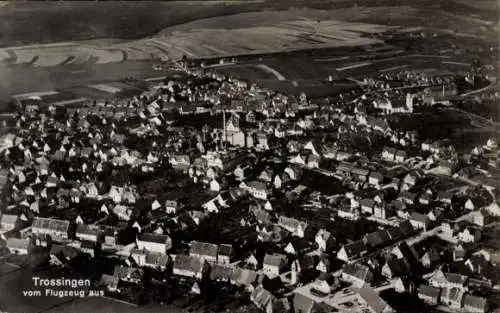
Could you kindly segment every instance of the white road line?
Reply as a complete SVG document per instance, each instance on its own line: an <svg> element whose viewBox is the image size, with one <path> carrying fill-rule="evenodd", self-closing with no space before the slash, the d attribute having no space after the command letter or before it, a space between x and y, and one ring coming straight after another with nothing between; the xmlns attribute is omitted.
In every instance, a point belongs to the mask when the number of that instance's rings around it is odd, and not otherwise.
<svg viewBox="0 0 500 313"><path fill-rule="evenodd" d="M14 98L35 97L40 97L54 95L55 95L60 93L56 91L46 91L44 92L35 92L20 94L14 96Z"/></svg>
<svg viewBox="0 0 500 313"><path fill-rule="evenodd" d="M338 71L342 71L346 70L351 69L362 67L368 66L374 64L371 62L366 62L362 63L355 64L348 66L335 69Z"/></svg>
<svg viewBox="0 0 500 313"><path fill-rule="evenodd" d="M274 75L279 81L286 81L287 79L280 73L274 69L265 64L261 64L257 65L257 67L262 69L267 72Z"/></svg>
<svg viewBox="0 0 500 313"><path fill-rule="evenodd" d="M218 53L223 55L227 55L229 53L226 51L222 50L218 48L207 44L203 44L204 47L212 51L213 52Z"/></svg>
<svg viewBox="0 0 500 313"><path fill-rule="evenodd" d="M409 66L407 65L399 65L401 66L395 66L390 68L382 69L378 72L387 72L400 69L406 68Z"/></svg>
<svg viewBox="0 0 500 313"><path fill-rule="evenodd" d="M314 59L315 62L323 62L336 61L347 60L351 58L348 56L344 56L342 57L329 58L321 59Z"/></svg>
<svg viewBox="0 0 500 313"><path fill-rule="evenodd" d="M441 63L445 64L460 65L466 66L470 66L470 64L463 62L446 61L445 61L441 61Z"/></svg>
<svg viewBox="0 0 500 313"><path fill-rule="evenodd" d="M163 80L167 78L167 76L160 76L162 77L158 77L148 78L144 80L146 81L152 81Z"/></svg>

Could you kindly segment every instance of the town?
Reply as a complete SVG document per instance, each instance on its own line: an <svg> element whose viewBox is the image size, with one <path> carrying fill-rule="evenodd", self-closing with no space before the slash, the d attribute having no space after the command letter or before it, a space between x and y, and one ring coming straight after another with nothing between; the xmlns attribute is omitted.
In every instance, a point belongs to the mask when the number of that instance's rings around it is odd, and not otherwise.
<svg viewBox="0 0 500 313"><path fill-rule="evenodd" d="M463 92L460 82L488 81L476 71L464 77L422 74L400 69L360 80L357 87L327 98L311 98L306 94L288 95L213 70L218 64L203 64L186 59L170 65L168 76L139 85L130 93L105 99L59 97L55 94L26 94L15 98L17 115L2 139L0 157L2 264L33 270L43 280L66 278L92 280L91 290L104 290L105 297L139 306L153 302L176 306L189 312L264 312L269 313L388 312L489 312L500 304L495 300L500 272L496 267L500 253L494 242L499 234L498 183L500 179L497 138L493 135L474 147L460 147L450 140L432 137L460 110L453 104ZM427 123L428 114L445 115L437 128ZM493 124L490 120L471 114L476 124ZM99 90L117 90L116 86L98 85ZM498 91L488 95L498 101Z"/></svg>

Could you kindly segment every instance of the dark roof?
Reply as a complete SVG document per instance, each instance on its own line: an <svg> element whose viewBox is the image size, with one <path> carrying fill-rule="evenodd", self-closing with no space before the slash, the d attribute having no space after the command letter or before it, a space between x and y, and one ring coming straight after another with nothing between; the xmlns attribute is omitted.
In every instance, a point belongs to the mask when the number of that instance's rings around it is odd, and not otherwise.
<svg viewBox="0 0 500 313"><path fill-rule="evenodd" d="M367 244L373 247L380 246L386 244L390 241L390 237L389 236L385 230L381 230L374 232L370 233L365 236L365 240Z"/></svg>
<svg viewBox="0 0 500 313"><path fill-rule="evenodd" d="M218 251L218 255L229 256L233 255L232 254L233 249L232 245L226 244L221 244L219 247Z"/></svg>
<svg viewBox="0 0 500 313"><path fill-rule="evenodd" d="M348 257L357 256L361 254L362 252L367 251L367 249L366 244L362 241L364 240L359 240L343 246L344 249Z"/></svg>
<svg viewBox="0 0 500 313"><path fill-rule="evenodd" d="M402 222L398 225L398 227L401 231L405 237L410 235L414 233L415 230L410 221L406 220Z"/></svg>
<svg viewBox="0 0 500 313"><path fill-rule="evenodd" d="M79 254L77 250L75 248L57 244L53 244L50 251L50 255L52 255L57 256L62 254L66 259L70 259L75 258Z"/></svg>
<svg viewBox="0 0 500 313"><path fill-rule="evenodd" d="M150 233L144 233L140 235L139 234L138 240L140 241L158 243L165 244L169 242L170 240L169 236L165 235L156 234Z"/></svg>
<svg viewBox="0 0 500 313"><path fill-rule="evenodd" d="M434 299L439 299L439 297L441 290L438 288L432 286L424 285L420 285L418 288L418 293L427 297L436 298Z"/></svg>
<svg viewBox="0 0 500 313"><path fill-rule="evenodd" d="M470 294L466 294L463 299L463 305L465 306L472 307L477 309L481 309L482 311L487 312L486 311L488 307L488 300L484 298L476 296Z"/></svg>
<svg viewBox="0 0 500 313"><path fill-rule="evenodd" d="M210 275L210 279L215 280L227 280L231 278L233 274L233 268L228 266L218 265L220 264L215 264L211 266Z"/></svg>
<svg viewBox="0 0 500 313"><path fill-rule="evenodd" d="M167 266L169 260L168 256L162 253L147 252L146 256L145 263L149 265L165 267Z"/></svg>
<svg viewBox="0 0 500 313"><path fill-rule="evenodd" d="M202 262L199 258L187 255L177 255L175 258L174 265L173 265L175 269L192 271L193 272L197 273L202 271L203 270L204 262Z"/></svg>
<svg viewBox="0 0 500 313"><path fill-rule="evenodd" d="M137 274L142 277L141 272L138 268L137 268L121 266L115 266L113 276L118 278L121 279L129 277L135 274Z"/></svg>
<svg viewBox="0 0 500 313"><path fill-rule="evenodd" d="M300 293L295 293L293 300L293 304L294 310L295 313L306 312L310 312L313 307L315 303L312 299Z"/></svg>
<svg viewBox="0 0 500 313"><path fill-rule="evenodd" d="M248 285L256 281L257 277L257 272L253 271L254 270L245 269L237 267L238 268L235 268L232 274L231 279L235 284L240 285Z"/></svg>
<svg viewBox="0 0 500 313"><path fill-rule="evenodd" d="M364 281L367 281L371 275L371 271L369 267L359 263L350 263L352 264L347 264L343 269L343 273L351 276L355 277Z"/></svg>
<svg viewBox="0 0 500 313"><path fill-rule="evenodd" d="M93 227L88 225L82 224L78 224L77 226L76 233L79 234L96 235L96 237L99 233L99 229L97 227Z"/></svg>
<svg viewBox="0 0 500 313"><path fill-rule="evenodd" d="M287 260L286 256L281 254L266 254L264 258L264 260L263 264L274 266L279 266L286 262Z"/></svg>
<svg viewBox="0 0 500 313"><path fill-rule="evenodd" d="M190 252L189 250L190 255L192 254L196 254L200 255L205 256L217 257L218 250L218 246L215 244L208 243L196 241L191 242Z"/></svg>
<svg viewBox="0 0 500 313"><path fill-rule="evenodd" d="M457 284L464 285L469 277L462 275L454 273L445 273L445 278L446 278L448 282Z"/></svg>
<svg viewBox="0 0 500 313"><path fill-rule="evenodd" d="M359 296L370 308L372 313L380 313L384 312L388 305L378 294L374 289L370 288L360 288L358 291Z"/></svg>

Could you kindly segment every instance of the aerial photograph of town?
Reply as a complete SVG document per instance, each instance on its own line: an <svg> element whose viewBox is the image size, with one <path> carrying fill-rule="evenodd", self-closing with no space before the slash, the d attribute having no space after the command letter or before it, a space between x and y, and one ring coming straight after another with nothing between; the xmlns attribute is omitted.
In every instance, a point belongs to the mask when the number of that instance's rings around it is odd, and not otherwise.
<svg viewBox="0 0 500 313"><path fill-rule="evenodd" d="M180 1L0 1L0 313L500 313L500 2L496 0L260 0Z"/></svg>

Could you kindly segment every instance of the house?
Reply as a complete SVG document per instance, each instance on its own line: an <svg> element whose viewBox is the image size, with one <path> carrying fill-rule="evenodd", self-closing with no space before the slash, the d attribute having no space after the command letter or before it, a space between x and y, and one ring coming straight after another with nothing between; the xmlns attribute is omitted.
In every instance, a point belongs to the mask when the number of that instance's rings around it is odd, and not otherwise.
<svg viewBox="0 0 500 313"><path fill-rule="evenodd" d="M218 281L222 281L229 282L232 276L233 272L233 267L225 265L218 264L214 264L210 266L210 272L209 276L211 280Z"/></svg>
<svg viewBox="0 0 500 313"><path fill-rule="evenodd" d="M465 209L471 211L475 210L475 206L472 200L470 199L469 199L465 202L464 207Z"/></svg>
<svg viewBox="0 0 500 313"><path fill-rule="evenodd" d="M364 213L372 215L374 213L375 201L371 199L361 199L359 202L361 208L361 212Z"/></svg>
<svg viewBox="0 0 500 313"><path fill-rule="evenodd" d="M383 160L391 162L395 161L396 149L389 147L384 147L382 151L382 155L381 155Z"/></svg>
<svg viewBox="0 0 500 313"><path fill-rule="evenodd" d="M254 254L252 254L245 259L245 263L246 267L250 268L254 270L258 269L259 263L257 259Z"/></svg>
<svg viewBox="0 0 500 313"><path fill-rule="evenodd" d="M100 230L96 227L83 224L77 224L76 233L76 237L78 240L85 241L97 242L100 234Z"/></svg>
<svg viewBox="0 0 500 313"><path fill-rule="evenodd" d="M304 237L304 233L307 227L307 223L305 222L300 221L296 219L284 216L279 216L277 225L292 233L295 236L302 238Z"/></svg>
<svg viewBox="0 0 500 313"><path fill-rule="evenodd" d="M219 249L218 245L214 244L197 241L193 241L190 248L189 255L195 257L199 258L200 260L205 261L212 263L217 263L217 258Z"/></svg>
<svg viewBox="0 0 500 313"><path fill-rule="evenodd" d="M78 252L75 248L68 246L57 244L52 244L50 250L49 254L50 256L50 263L52 264L61 265L65 265L65 264L79 256Z"/></svg>
<svg viewBox="0 0 500 313"><path fill-rule="evenodd" d="M441 289L436 287L425 285L420 285L418 288L418 298L420 299L429 305L430 305L434 306L439 304L440 295L441 293Z"/></svg>
<svg viewBox="0 0 500 313"><path fill-rule="evenodd" d="M35 217L32 223L32 230L33 234L38 235L48 235L52 237L52 239L59 240L64 240L68 239L69 235L70 227L70 221L47 218Z"/></svg>
<svg viewBox="0 0 500 313"><path fill-rule="evenodd" d="M218 249L217 258L217 262L220 264L227 264L231 263L233 255L233 249L232 245L228 244L221 244Z"/></svg>
<svg viewBox="0 0 500 313"><path fill-rule="evenodd" d="M376 248L387 245L391 242L391 237L390 239L389 235L386 230L380 230L378 231L372 232L366 235L362 239L367 246L372 248Z"/></svg>
<svg viewBox="0 0 500 313"><path fill-rule="evenodd" d="M446 273L444 274L445 280L445 286L442 287L455 287L463 289L465 290L468 279L468 277L464 275L453 273Z"/></svg>
<svg viewBox="0 0 500 313"><path fill-rule="evenodd" d="M386 303L378 294L374 289L368 287L364 287L357 290L357 297L360 303L367 307L369 312L376 313L395 313L395 310Z"/></svg>
<svg viewBox="0 0 500 313"><path fill-rule="evenodd" d="M120 220L129 221L131 217L133 212L132 209L126 206L122 205L115 205L112 210L113 212Z"/></svg>
<svg viewBox="0 0 500 313"><path fill-rule="evenodd" d="M475 296L470 294L466 294L463 299L463 309L468 312L473 313L485 313L489 311L489 303L487 299L482 297Z"/></svg>
<svg viewBox="0 0 500 313"><path fill-rule="evenodd" d="M309 242L308 241L301 238L293 237L295 238L290 241L289 241L287 245L285 246L284 251L289 254L296 255L301 255L305 253L303 252L306 252L310 246Z"/></svg>
<svg viewBox="0 0 500 313"><path fill-rule="evenodd" d="M166 213L169 214L176 214L180 207L180 205L178 201L174 200L166 200L165 205Z"/></svg>
<svg viewBox="0 0 500 313"><path fill-rule="evenodd" d="M96 242L90 241L81 241L80 245L77 248L80 252L88 254L92 257L96 256L95 255L96 247L97 246Z"/></svg>
<svg viewBox="0 0 500 313"><path fill-rule="evenodd" d="M424 214L416 212L412 212L409 218L409 220L411 224L415 229L419 229L425 231L429 228L430 224L430 220L428 216Z"/></svg>
<svg viewBox="0 0 500 313"><path fill-rule="evenodd" d="M107 246L113 247L117 245L118 231L119 230L113 227L109 226L107 227L105 227L102 232L103 238L104 236L103 244Z"/></svg>
<svg viewBox="0 0 500 313"><path fill-rule="evenodd" d="M271 182L274 175L274 171L271 168L267 168L262 171L259 176L258 179L264 182L268 182L267 183Z"/></svg>
<svg viewBox="0 0 500 313"><path fill-rule="evenodd" d="M397 150L394 157L394 161L399 163L403 163L406 159L407 157L407 153L405 151L401 150Z"/></svg>
<svg viewBox="0 0 500 313"><path fill-rule="evenodd" d="M259 309L263 310L267 313L273 313L273 306L276 300L276 297L272 295L269 291L265 290L262 286L257 286L250 295L250 299Z"/></svg>
<svg viewBox="0 0 500 313"><path fill-rule="evenodd" d="M0 212L0 231L3 232L7 232L16 229L20 226L21 221L18 215L6 214L1 214Z"/></svg>
<svg viewBox="0 0 500 313"><path fill-rule="evenodd" d="M360 218L359 210L355 207L349 206L340 206L337 212L338 217L341 218L349 220L356 220Z"/></svg>
<svg viewBox="0 0 500 313"><path fill-rule="evenodd" d="M454 196L450 193L446 192L439 192L437 198L438 201L443 204L451 205L453 197Z"/></svg>
<svg viewBox="0 0 500 313"><path fill-rule="evenodd" d="M457 234L456 238L457 238L459 242L466 243L474 243L478 242L481 238L481 231L478 229L473 228L469 227L466 227L466 228Z"/></svg>
<svg viewBox="0 0 500 313"><path fill-rule="evenodd" d="M391 259L387 261L386 262L382 268L381 272L383 276L389 278L387 279L392 279L396 277L405 275L409 270L409 269L404 259Z"/></svg>
<svg viewBox="0 0 500 313"><path fill-rule="evenodd" d="M283 171L289 176L291 180L296 181L300 180L302 177L303 173L303 169L298 166L290 165Z"/></svg>
<svg viewBox="0 0 500 313"><path fill-rule="evenodd" d="M8 249L9 249L10 253L20 255L27 255L29 251L30 242L29 238L22 239L11 237L6 239L6 245Z"/></svg>
<svg viewBox="0 0 500 313"><path fill-rule="evenodd" d="M373 280L374 276L371 270L368 266L358 263L352 263L348 264L343 268L341 276L343 281L350 283L357 288L361 288L367 285L369 286Z"/></svg>
<svg viewBox="0 0 500 313"><path fill-rule="evenodd" d="M472 223L478 226L479 226L483 227L487 225L492 221L492 217L488 211L484 210L479 210L481 211L475 211L471 212L472 218Z"/></svg>
<svg viewBox="0 0 500 313"><path fill-rule="evenodd" d="M420 259L420 261L425 268L430 268L440 263L440 256L438 252L433 248L432 248L427 251L424 254Z"/></svg>
<svg viewBox="0 0 500 313"><path fill-rule="evenodd" d="M263 265L263 273L270 278L273 278L281 274L288 261L286 256L281 254L266 254L264 258Z"/></svg>
<svg viewBox="0 0 500 313"><path fill-rule="evenodd" d="M352 167L350 175L351 178L355 180L363 183L367 181L369 172L369 170L357 167Z"/></svg>
<svg viewBox="0 0 500 313"><path fill-rule="evenodd" d="M143 277L143 273L141 269L132 267L119 266L115 266L113 276L119 279L120 280L125 281L131 283L138 284L142 281Z"/></svg>
<svg viewBox="0 0 500 313"><path fill-rule="evenodd" d="M207 263L203 260L197 257L188 255L176 255L173 266L173 274L176 275L188 277L193 277L201 280L206 273L208 269Z"/></svg>
<svg viewBox="0 0 500 313"><path fill-rule="evenodd" d="M384 177L381 173L377 171L374 171L370 173L368 179L368 183L371 185L377 186L381 184L383 181Z"/></svg>
<svg viewBox="0 0 500 313"><path fill-rule="evenodd" d="M103 274L100 279L98 283L98 286L102 286L106 287L107 290L111 292L115 292L119 290L119 282L120 282L119 278L111 275Z"/></svg>
<svg viewBox="0 0 500 313"><path fill-rule="evenodd" d="M310 154L307 158L307 167L310 168L319 168L319 166L321 159L320 157L312 154Z"/></svg>
<svg viewBox="0 0 500 313"><path fill-rule="evenodd" d="M293 299L293 303L294 313L313 313L313 310L315 305L315 301L309 297L307 297L307 296L297 292L296 294L295 292Z"/></svg>
<svg viewBox="0 0 500 313"><path fill-rule="evenodd" d="M137 245L140 250L146 250L152 252L166 254L168 250L172 247L172 241L170 237L166 235L157 234L149 233L143 233L138 236L137 241Z"/></svg>
<svg viewBox="0 0 500 313"><path fill-rule="evenodd" d="M146 256L144 260L144 266L164 271L171 261L170 257L167 255L163 253L150 252L146 252Z"/></svg>
<svg viewBox="0 0 500 313"><path fill-rule="evenodd" d="M265 183L260 181L251 181L243 185L243 188L247 190L252 196L258 199L266 200L268 197L270 192Z"/></svg>
<svg viewBox="0 0 500 313"><path fill-rule="evenodd" d="M233 271L230 280L232 284L239 286L249 286L257 280L258 276L257 272L253 270L240 268L241 267L236 267Z"/></svg>
<svg viewBox="0 0 500 313"><path fill-rule="evenodd" d="M456 287L444 287L442 290L441 294L441 298L440 302L443 304L448 306L453 309L459 309L462 307L464 295L465 295L465 291L463 289Z"/></svg>
<svg viewBox="0 0 500 313"><path fill-rule="evenodd" d="M341 260L345 262L349 262L367 253L367 247L364 241L363 240L359 240L357 241L343 245L337 253L337 259Z"/></svg>
<svg viewBox="0 0 500 313"><path fill-rule="evenodd" d="M318 246L318 251L323 252L332 251L333 248L336 243L335 239L331 233L323 229L321 229L316 233L315 240L315 241Z"/></svg>

